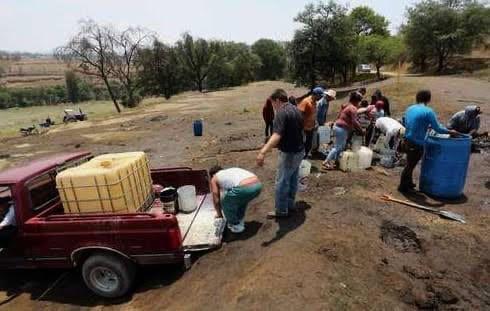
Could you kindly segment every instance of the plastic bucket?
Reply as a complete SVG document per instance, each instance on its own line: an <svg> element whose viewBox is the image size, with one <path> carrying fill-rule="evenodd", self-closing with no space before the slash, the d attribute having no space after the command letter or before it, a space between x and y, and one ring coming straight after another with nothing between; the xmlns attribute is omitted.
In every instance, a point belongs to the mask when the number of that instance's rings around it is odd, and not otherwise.
<svg viewBox="0 0 490 311"><path fill-rule="evenodd" d="M203 121L201 120L195 120L193 123L193 128L194 136L202 136L203 132Z"/></svg>
<svg viewBox="0 0 490 311"><path fill-rule="evenodd" d="M178 195L179 211L186 213L190 213L194 211L197 207L197 201L196 190L195 186L191 185L187 185L178 188L177 193Z"/></svg>
<svg viewBox="0 0 490 311"><path fill-rule="evenodd" d="M172 187L167 187L169 188L164 188L160 193L160 199L163 205L163 208L166 212L171 213L175 213L176 211L177 195L177 191L176 189Z"/></svg>

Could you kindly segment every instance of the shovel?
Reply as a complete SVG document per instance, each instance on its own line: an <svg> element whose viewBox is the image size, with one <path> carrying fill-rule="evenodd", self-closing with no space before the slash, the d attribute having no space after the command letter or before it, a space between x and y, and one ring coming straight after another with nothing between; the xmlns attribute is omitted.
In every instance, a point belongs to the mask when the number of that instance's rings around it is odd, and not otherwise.
<svg viewBox="0 0 490 311"><path fill-rule="evenodd" d="M409 201L407 201L396 199L389 195L386 194L381 196L381 199L385 201L390 201L402 204L433 213L438 215L444 218L457 221L462 223L466 223L464 218L463 216L449 211L439 210L432 208L416 204Z"/></svg>

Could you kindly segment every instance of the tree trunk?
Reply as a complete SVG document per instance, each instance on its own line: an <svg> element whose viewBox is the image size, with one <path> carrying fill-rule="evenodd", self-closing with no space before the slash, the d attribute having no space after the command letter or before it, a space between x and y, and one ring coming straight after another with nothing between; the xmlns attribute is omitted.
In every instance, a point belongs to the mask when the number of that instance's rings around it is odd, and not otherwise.
<svg viewBox="0 0 490 311"><path fill-rule="evenodd" d="M116 99L111 87L107 78L108 77L104 77L106 76L102 77L107 89L112 100L118 113L121 113L121 110L119 104L117 103L117 99Z"/></svg>
<svg viewBox="0 0 490 311"><path fill-rule="evenodd" d="M376 72L378 80L381 80L380 67L382 66L376 65L377 74Z"/></svg>
<svg viewBox="0 0 490 311"><path fill-rule="evenodd" d="M203 91L203 80L199 80L198 83L198 89L201 94Z"/></svg>
<svg viewBox="0 0 490 311"><path fill-rule="evenodd" d="M443 71L444 67L444 56L440 54L438 56L438 67L437 72L440 73Z"/></svg>

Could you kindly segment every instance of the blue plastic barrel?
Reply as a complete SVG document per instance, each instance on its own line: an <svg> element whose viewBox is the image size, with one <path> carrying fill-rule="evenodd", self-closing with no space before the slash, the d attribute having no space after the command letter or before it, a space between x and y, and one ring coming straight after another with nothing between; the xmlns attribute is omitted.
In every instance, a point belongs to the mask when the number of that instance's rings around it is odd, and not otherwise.
<svg viewBox="0 0 490 311"><path fill-rule="evenodd" d="M203 132L203 124L202 120L196 120L193 122L193 126L194 136L202 136Z"/></svg>
<svg viewBox="0 0 490 311"><path fill-rule="evenodd" d="M420 190L429 195L436 197L448 199L454 199L459 198L463 194L469 162L471 151L471 138L467 136L459 138L446 138L438 136L432 136L428 135L425 142L425 147L421 170L420 181Z"/></svg>

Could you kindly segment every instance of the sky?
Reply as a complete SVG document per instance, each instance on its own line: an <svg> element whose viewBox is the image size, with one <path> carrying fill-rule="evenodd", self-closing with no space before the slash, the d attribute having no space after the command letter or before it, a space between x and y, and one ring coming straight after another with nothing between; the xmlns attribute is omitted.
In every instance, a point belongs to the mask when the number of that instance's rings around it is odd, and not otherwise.
<svg viewBox="0 0 490 311"><path fill-rule="evenodd" d="M290 40L299 25L292 20L307 4L317 0L159 0L0 0L0 50L50 53L57 47L63 45L77 30L79 20L89 18L104 24L111 24L119 28L130 26L141 26L156 32L161 40L168 43L174 43L183 32L189 31L192 35L212 39L230 40L251 43L261 38L268 38L285 41ZM361 5L368 5L380 14L388 18L392 33L396 33L404 18L405 8L414 4L418 0L337 0L338 3L346 4L351 8Z"/></svg>

